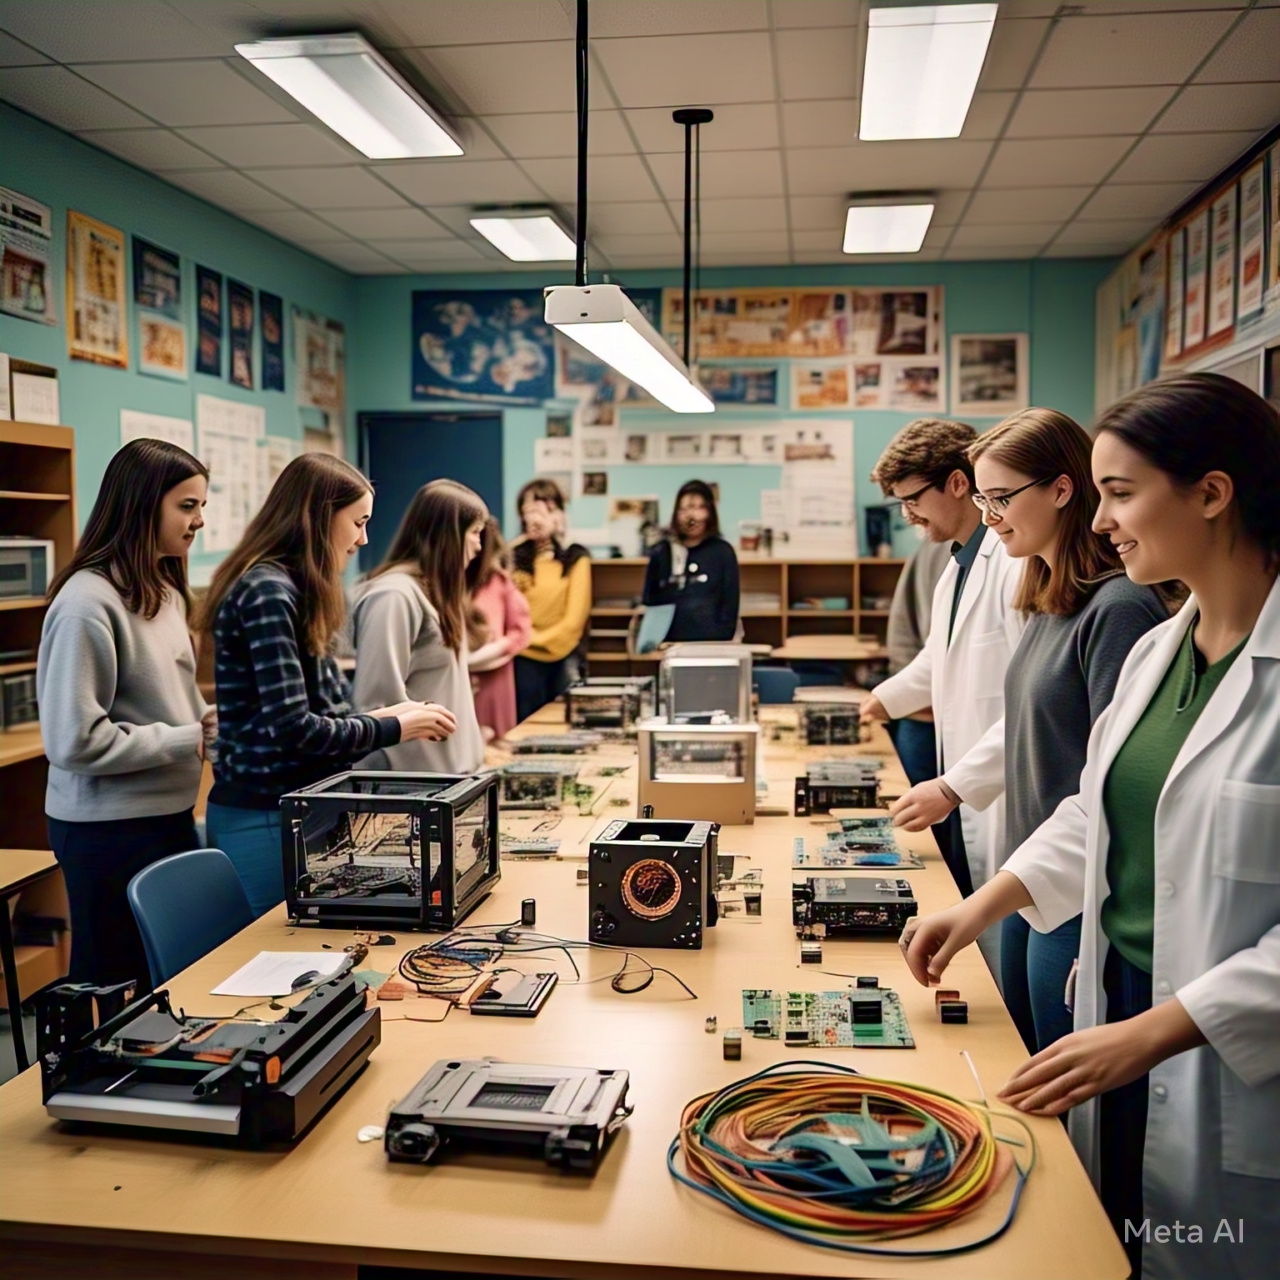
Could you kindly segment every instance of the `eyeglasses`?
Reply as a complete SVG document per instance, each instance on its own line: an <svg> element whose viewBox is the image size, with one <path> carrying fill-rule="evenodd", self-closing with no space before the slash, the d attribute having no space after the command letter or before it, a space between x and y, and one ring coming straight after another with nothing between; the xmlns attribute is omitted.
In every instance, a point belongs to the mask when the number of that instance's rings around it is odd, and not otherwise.
<svg viewBox="0 0 1280 1280"><path fill-rule="evenodd" d="M1029 489L1047 483L1055 477L1045 477L1030 482L1018 488L997 496L989 496L976 492L971 495L973 502L984 515L992 515L999 516L1006 512L1013 498Z"/></svg>
<svg viewBox="0 0 1280 1280"><path fill-rule="evenodd" d="M891 502L901 506L904 510L908 509L914 510L918 501L928 490L938 487L936 483L930 482L911 494L900 497L894 497Z"/></svg>

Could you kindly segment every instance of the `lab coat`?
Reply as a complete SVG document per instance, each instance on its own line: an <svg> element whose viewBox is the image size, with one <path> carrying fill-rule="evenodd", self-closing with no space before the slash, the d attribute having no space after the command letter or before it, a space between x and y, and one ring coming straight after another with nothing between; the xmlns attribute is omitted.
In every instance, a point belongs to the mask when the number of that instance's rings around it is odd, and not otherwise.
<svg viewBox="0 0 1280 1280"><path fill-rule="evenodd" d="M1199 1224L1204 1243L1144 1243L1143 1277L1259 1277L1273 1274L1280 1254L1280 587L1273 587L1248 641L1206 705L1172 766L1155 809L1154 1003L1177 996L1209 1043L1168 1059L1150 1072L1143 1186L1144 1212L1152 1225ZM1113 703L1095 723L1078 794L1068 799L1004 864L1027 888L1035 905L1022 913L1034 928L1048 932L1084 910L1074 1019L1077 1031L1106 1022L1102 976L1108 945L1100 927L1100 909L1109 892L1106 874L1108 835L1101 796L1109 768L1158 687L1197 612L1193 597L1177 615L1139 639L1120 674ZM1096 1098L1071 1110L1070 1129L1078 1153L1098 1184L1099 1109ZM1212 1239L1225 1221L1234 1234L1243 1219L1244 1244Z"/></svg>
<svg viewBox="0 0 1280 1280"><path fill-rule="evenodd" d="M938 581L933 595L931 628L924 648L903 670L877 686L874 691L891 718L898 719L932 705L935 720L939 770L946 761L945 781L965 800L959 811L974 889L989 879L1003 850L1004 804L1003 734L989 732L1004 719L1004 677L1027 620L1012 604L1024 565L1008 556L997 533L988 527L966 582L948 645L948 630L958 568L953 556Z"/></svg>

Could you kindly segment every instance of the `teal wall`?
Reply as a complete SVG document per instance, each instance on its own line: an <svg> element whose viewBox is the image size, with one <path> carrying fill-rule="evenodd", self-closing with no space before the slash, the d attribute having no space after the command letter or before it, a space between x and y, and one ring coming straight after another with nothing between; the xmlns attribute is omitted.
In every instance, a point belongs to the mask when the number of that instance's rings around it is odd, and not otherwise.
<svg viewBox="0 0 1280 1280"><path fill-rule="evenodd" d="M194 420L196 394L209 394L265 406L268 433L301 439L303 413L311 414L310 425L319 425L314 412L296 407L290 308L295 304L346 324L349 356L355 309L355 280L345 273L214 207L29 116L0 104L0 183L53 208L53 268L58 324L51 327L0 314L0 352L58 368L62 422L76 428L78 513L82 525L89 512L107 462L119 446L119 410L132 409ZM192 353L195 341L194 272L196 262L283 298L286 318L286 391L246 391L223 379L192 373L184 384L137 373L137 345L130 304L130 369L124 370L71 359L67 356L65 278L66 209L71 208L183 255L183 300ZM221 556L193 556L193 577L197 577ZM255 375L261 380L260 350L255 352ZM224 336L224 365L229 345ZM355 440L348 422L349 445Z"/></svg>
<svg viewBox="0 0 1280 1280"><path fill-rule="evenodd" d="M761 286L943 286L945 332L1029 332L1031 403L1056 407L1087 425L1093 414L1095 288L1115 264L1110 258L1061 260L813 266L703 270L703 287ZM360 278L356 282L357 318L352 346L350 397L355 410L431 410L441 407L411 399L411 294L416 289L534 288L572 280L561 266L545 273ZM732 538L739 520L759 516L759 491L780 485L779 468L748 466L699 466L697 477L720 484L722 525ZM883 500L868 476L883 447L913 415L899 412L856 410L854 415L854 456L860 539L864 538L861 508ZM520 407L504 412L504 488L510 509L519 486L533 474L533 441L544 434L545 411ZM708 429L721 421L725 426L789 418L848 418L850 414L794 414L781 409L719 409L714 417L673 415L664 411L623 410L623 426L641 430ZM659 495L666 520L678 486L693 474L686 466L609 467L611 495ZM582 528L604 524L607 498L574 498L573 521ZM623 284L636 288L679 285L679 274L668 272L624 272ZM896 548L905 555L915 539L904 527L895 535ZM783 407L791 402L785 360L779 394ZM513 508L502 514L509 533L517 527ZM992 425L995 419L972 420L979 429Z"/></svg>

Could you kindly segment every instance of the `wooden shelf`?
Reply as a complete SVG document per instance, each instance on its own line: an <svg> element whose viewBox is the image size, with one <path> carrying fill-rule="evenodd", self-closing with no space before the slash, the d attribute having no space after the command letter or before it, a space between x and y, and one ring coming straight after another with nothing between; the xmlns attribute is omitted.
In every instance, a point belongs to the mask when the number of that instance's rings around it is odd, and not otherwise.
<svg viewBox="0 0 1280 1280"><path fill-rule="evenodd" d="M46 602L45 597L23 597L19 598L0 600L0 611L35 608L44 606Z"/></svg>
<svg viewBox="0 0 1280 1280"><path fill-rule="evenodd" d="M36 670L37 664L35 660L18 662L8 663L0 663L0 676L4 676L24 673Z"/></svg>
<svg viewBox="0 0 1280 1280"><path fill-rule="evenodd" d="M857 611L852 610L839 610L819 608L791 608L786 611L788 617L856 617Z"/></svg>
<svg viewBox="0 0 1280 1280"><path fill-rule="evenodd" d="M72 496L68 493L37 492L10 490L0 490L0 499L19 501L47 501L54 502L69 501Z"/></svg>
<svg viewBox="0 0 1280 1280"><path fill-rule="evenodd" d="M0 767L42 757L44 753L42 738L38 723L20 726L0 732Z"/></svg>

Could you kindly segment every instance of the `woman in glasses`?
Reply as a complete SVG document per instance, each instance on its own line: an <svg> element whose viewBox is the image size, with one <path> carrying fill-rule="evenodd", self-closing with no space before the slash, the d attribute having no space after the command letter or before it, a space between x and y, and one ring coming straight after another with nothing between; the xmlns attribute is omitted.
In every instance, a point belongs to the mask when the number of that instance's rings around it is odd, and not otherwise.
<svg viewBox="0 0 1280 1280"><path fill-rule="evenodd" d="M1139 639L1120 673L1113 700L1094 726L1078 787L971 899L909 925L902 940L912 974L923 984L939 982L954 954L990 925L1019 910L1042 933L1084 912L1073 1031L1018 1068L999 1096L1032 1115L1070 1114L1070 1133L1138 1274L1175 1278L1270 1275L1280 1249L1280 884L1280 508L1280 414L1257 395L1225 376L1192 373L1143 387L1102 413L1091 460L1101 496L1093 527L1108 539L1134 584L1182 579L1192 594L1178 614Z"/></svg>

